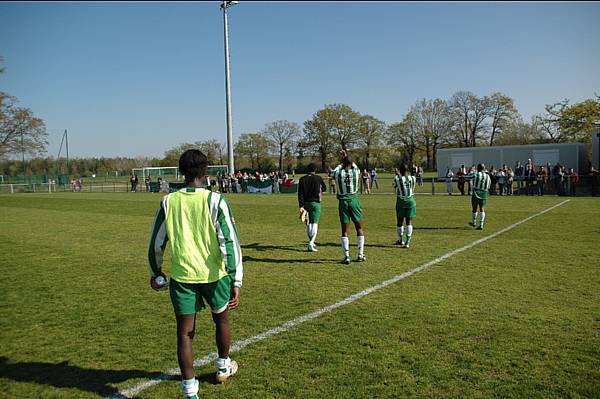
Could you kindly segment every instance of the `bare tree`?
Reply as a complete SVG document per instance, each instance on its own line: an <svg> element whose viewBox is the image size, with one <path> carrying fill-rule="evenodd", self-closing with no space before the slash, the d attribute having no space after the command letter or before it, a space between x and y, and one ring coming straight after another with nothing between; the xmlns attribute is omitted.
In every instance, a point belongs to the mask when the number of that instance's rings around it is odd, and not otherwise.
<svg viewBox="0 0 600 399"><path fill-rule="evenodd" d="M450 101L450 107L452 111L456 128L459 133L460 143L466 147L475 147L480 139L480 135L484 131L486 118L490 115L491 105L491 100L487 96L480 98L471 92L459 91L453 95Z"/></svg>
<svg viewBox="0 0 600 399"><path fill-rule="evenodd" d="M490 117L492 118L491 125L491 130L489 138L489 145L493 147L495 138L504 131L506 127L516 122L520 116L514 105L513 99L501 93L497 92L489 96L490 102Z"/></svg>
<svg viewBox="0 0 600 399"><path fill-rule="evenodd" d="M403 119L401 122L395 123L389 126L387 130L387 137L389 145L399 146L403 154L403 158L406 163L410 165L414 163L416 152L418 148L418 143L419 131L417 119L414 113L409 112Z"/></svg>
<svg viewBox="0 0 600 399"><path fill-rule="evenodd" d="M362 148L364 156L364 164L366 168L370 168L370 157L372 154L373 150L379 146L385 132L385 123L382 121L370 115L360 115L357 120L358 139L358 143Z"/></svg>
<svg viewBox="0 0 600 399"><path fill-rule="evenodd" d="M410 113L413 115L418 133L418 140L420 145L425 151L426 160L428 169L434 168L436 161L436 155L439 145L446 142L450 132L451 124L449 109L447 102L440 99L430 100L422 99L410 108Z"/></svg>
<svg viewBox="0 0 600 399"><path fill-rule="evenodd" d="M285 152L291 152L294 146L299 138L302 130L298 124L284 120L280 120L267 124L261 132L273 145L278 150L279 160L279 171L283 170L283 157Z"/></svg>
<svg viewBox="0 0 600 399"><path fill-rule="evenodd" d="M48 144L46 128L43 120L34 116L30 109L15 106L17 99L3 92L0 92L0 158L9 154L17 154L21 153L36 156L45 153Z"/></svg>

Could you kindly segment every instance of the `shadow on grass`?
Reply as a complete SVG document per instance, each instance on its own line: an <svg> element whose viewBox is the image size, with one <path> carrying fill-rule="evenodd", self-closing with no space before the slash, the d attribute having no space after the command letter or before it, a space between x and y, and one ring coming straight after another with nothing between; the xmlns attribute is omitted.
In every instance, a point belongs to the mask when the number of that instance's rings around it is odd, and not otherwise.
<svg viewBox="0 0 600 399"><path fill-rule="evenodd" d="M255 243L251 244L241 245L241 249L253 249L259 251L282 250L286 251L301 252L307 252L299 248L298 249L298 245L279 245L281 246L275 245L266 245Z"/></svg>
<svg viewBox="0 0 600 399"><path fill-rule="evenodd" d="M473 230L474 228L470 226L466 225L468 226L454 226L450 227L430 226L421 226L415 227L415 230Z"/></svg>
<svg viewBox="0 0 600 399"><path fill-rule="evenodd" d="M107 370L87 369L71 365L66 361L58 363L28 362L9 362L6 357L0 357L0 378L4 378L19 382L29 382L61 388L73 388L83 391L95 393L102 396L106 396L118 394L118 390L110 385L133 379L151 379L158 378L164 380L179 379L179 376L166 376L160 372L151 372L140 370Z"/></svg>
<svg viewBox="0 0 600 399"><path fill-rule="evenodd" d="M367 243L363 245L367 248L394 248L397 246L392 243L390 245L374 244L369 244L368 241L368 236L366 236ZM341 243L333 243L330 242L326 243L318 243L317 246L320 247L336 247L341 249ZM356 246L356 243L351 242L349 246ZM350 238L351 241L354 238Z"/></svg>
<svg viewBox="0 0 600 399"><path fill-rule="evenodd" d="M331 261L326 260L304 259L283 259L261 258L256 258L251 256L243 255L243 262L259 262L264 263L287 264L292 264L296 263L305 264L322 264L331 263Z"/></svg>

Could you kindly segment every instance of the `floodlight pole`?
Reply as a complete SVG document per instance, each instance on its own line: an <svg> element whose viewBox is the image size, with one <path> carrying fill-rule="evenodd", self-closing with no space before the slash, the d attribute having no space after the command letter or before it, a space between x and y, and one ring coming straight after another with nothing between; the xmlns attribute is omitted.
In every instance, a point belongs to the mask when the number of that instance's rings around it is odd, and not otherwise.
<svg viewBox="0 0 600 399"><path fill-rule="evenodd" d="M223 11L224 31L224 41L225 63L225 73L226 95L226 106L227 128L227 140L228 162L229 173L235 173L234 168L233 142L232 125L231 99L230 80L229 46L227 10L238 2L236 1L223 1L221 7Z"/></svg>

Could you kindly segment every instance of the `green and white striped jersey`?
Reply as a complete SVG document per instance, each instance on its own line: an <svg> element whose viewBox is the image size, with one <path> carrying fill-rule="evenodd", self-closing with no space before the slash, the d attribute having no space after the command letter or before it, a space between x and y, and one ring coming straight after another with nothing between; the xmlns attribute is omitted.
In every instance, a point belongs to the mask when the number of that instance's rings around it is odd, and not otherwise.
<svg viewBox="0 0 600 399"><path fill-rule="evenodd" d="M171 245L171 277L176 281L186 283L210 283L229 275L234 286L241 287L243 275L242 254L237 230L234 219L228 204L221 195L201 188L185 188L165 196L162 200L154 221L148 247L148 257L151 276L157 276L161 271L164 251L168 241Z"/></svg>
<svg viewBox="0 0 600 399"><path fill-rule="evenodd" d="M337 166L332 172L332 176L335 180L337 188L337 199L346 199L356 195L359 188L360 170L356 164L353 162L351 168L347 169L340 165Z"/></svg>
<svg viewBox="0 0 600 399"><path fill-rule="evenodd" d="M478 172L474 173L473 182L473 189L481 191L488 191L490 187L491 183L490 176L486 173L483 170L482 172Z"/></svg>
<svg viewBox="0 0 600 399"><path fill-rule="evenodd" d="M394 182L393 184L395 188L396 195L404 199L407 199L414 196L414 189L416 184L416 180L415 176L402 176L398 175L394 178Z"/></svg>

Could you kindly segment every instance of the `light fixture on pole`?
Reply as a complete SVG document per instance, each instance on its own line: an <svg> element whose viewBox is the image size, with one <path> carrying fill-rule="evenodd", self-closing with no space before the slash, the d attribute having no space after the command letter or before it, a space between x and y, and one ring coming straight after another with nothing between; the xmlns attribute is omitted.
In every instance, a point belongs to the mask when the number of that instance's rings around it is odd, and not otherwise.
<svg viewBox="0 0 600 399"><path fill-rule="evenodd" d="M232 122L231 101L230 78L229 51L228 26L227 9L239 3L236 1L223 1L221 7L223 11L224 31L225 70L226 98L227 135L228 164L229 172L231 173L235 173L234 167L233 144Z"/></svg>

